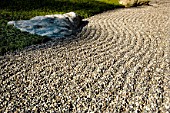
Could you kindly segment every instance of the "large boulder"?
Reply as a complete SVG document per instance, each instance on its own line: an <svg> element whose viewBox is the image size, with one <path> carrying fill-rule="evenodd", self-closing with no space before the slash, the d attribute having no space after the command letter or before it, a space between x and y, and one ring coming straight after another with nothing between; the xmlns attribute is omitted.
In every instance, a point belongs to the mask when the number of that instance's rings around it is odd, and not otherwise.
<svg viewBox="0 0 170 113"><path fill-rule="evenodd" d="M125 6L125 7L129 7L141 5L148 5L151 0L119 0L119 3Z"/></svg>
<svg viewBox="0 0 170 113"><path fill-rule="evenodd" d="M62 14L49 15L41 16L37 16L29 20L12 21L8 22L8 25L12 25L17 28L21 30L21 31L25 31L31 33L31 34L35 34L43 36L47 36L53 38L59 38L71 35L75 33L79 27L82 21L82 18L80 16L73 12L68 12L70 13Z"/></svg>

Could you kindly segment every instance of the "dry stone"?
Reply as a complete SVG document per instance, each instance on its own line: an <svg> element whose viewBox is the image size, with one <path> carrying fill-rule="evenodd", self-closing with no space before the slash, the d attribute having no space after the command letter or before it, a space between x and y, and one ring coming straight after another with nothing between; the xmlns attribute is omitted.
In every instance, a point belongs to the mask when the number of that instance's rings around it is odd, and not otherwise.
<svg viewBox="0 0 170 113"><path fill-rule="evenodd" d="M82 18L80 16L73 12L68 12L70 13L62 14L49 15L41 16L37 16L29 20L12 21L8 22L8 25L15 25L13 26L23 31L24 31L28 32L32 34L36 34L42 36L47 36L53 38L58 38L67 36L71 35L75 33L79 27L82 21Z"/></svg>
<svg viewBox="0 0 170 113"><path fill-rule="evenodd" d="M125 6L126 7L128 7L140 5L148 5L150 1L151 0L119 0L119 3Z"/></svg>
<svg viewBox="0 0 170 113"><path fill-rule="evenodd" d="M86 111L90 113L100 112L103 113L160 113L170 113L170 82L169 77L170 68L169 64L170 36L170 7L170 0L158 0L159 7L131 8L127 9L111 10L85 19L90 22L82 30L74 39L54 41L48 43L32 46L17 52L0 56L0 113L11 113L16 112L20 113L25 112L39 112L44 113L49 112L60 113L64 112L77 113L82 113Z"/></svg>

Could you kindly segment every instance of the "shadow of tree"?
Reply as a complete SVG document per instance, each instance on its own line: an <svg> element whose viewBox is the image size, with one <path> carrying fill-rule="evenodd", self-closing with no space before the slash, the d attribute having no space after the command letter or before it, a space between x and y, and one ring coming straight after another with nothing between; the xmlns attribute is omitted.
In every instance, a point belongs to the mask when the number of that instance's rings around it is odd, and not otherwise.
<svg viewBox="0 0 170 113"><path fill-rule="evenodd" d="M90 14L90 16L100 12L103 11L110 9L113 9L118 6L105 3L93 0L59 0L23 0L1 0L0 9L0 10L17 11L31 11L35 10L50 11L64 12L77 11L79 14L79 10L89 12ZM81 13L80 15L82 16Z"/></svg>
<svg viewBox="0 0 170 113"><path fill-rule="evenodd" d="M87 0L84 0L80 2L80 0L79 1L79 2L67 0L23 0L25 1L21 0L2 0L1 2L0 9L8 9L18 11L23 10L28 11L38 9L43 9L47 8L46 9L54 10L58 9L56 10L61 10L66 9L64 10L71 9L75 9L73 10L82 9L94 9L95 7L96 6L101 7L108 6L108 4L101 2L93 0L88 0L88 2L85 1ZM109 5L112 6L113 8L113 5Z"/></svg>

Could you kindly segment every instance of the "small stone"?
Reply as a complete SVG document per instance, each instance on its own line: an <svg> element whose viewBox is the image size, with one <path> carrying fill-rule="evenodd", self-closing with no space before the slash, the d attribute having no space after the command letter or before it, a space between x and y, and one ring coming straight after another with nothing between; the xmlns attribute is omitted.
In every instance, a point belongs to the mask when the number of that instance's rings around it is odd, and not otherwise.
<svg viewBox="0 0 170 113"><path fill-rule="evenodd" d="M34 106L32 110L35 111L37 110L36 106Z"/></svg>

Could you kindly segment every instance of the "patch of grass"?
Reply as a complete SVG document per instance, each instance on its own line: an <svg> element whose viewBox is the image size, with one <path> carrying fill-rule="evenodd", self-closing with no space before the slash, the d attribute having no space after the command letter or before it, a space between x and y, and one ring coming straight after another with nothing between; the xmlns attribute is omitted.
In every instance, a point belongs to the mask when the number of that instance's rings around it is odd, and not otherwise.
<svg viewBox="0 0 170 113"><path fill-rule="evenodd" d="M6 23L7 21L3 19L0 19L0 55L2 55L7 52L10 51L14 51L18 49L21 49L27 46L34 44L44 43L50 39L46 37L36 36L38 35L32 35L28 33L24 32L20 32L22 31L16 29L11 26L7 26Z"/></svg>
<svg viewBox="0 0 170 113"><path fill-rule="evenodd" d="M14 51L18 49L21 49L25 47L33 44L37 44L44 43L49 40L51 40L49 38L35 35L27 34L29 33L22 32L16 29L11 26L7 26L7 22L13 20L18 20L29 19L33 17L38 15L55 14L61 14L73 11L77 13L83 17L84 18L86 18L96 14L104 11L113 9L118 6L118 0L1 0L0 7L0 55L2 55L7 52L10 51Z"/></svg>
<svg viewBox="0 0 170 113"><path fill-rule="evenodd" d="M98 1L110 4L113 4L119 6L119 0L98 0Z"/></svg>

